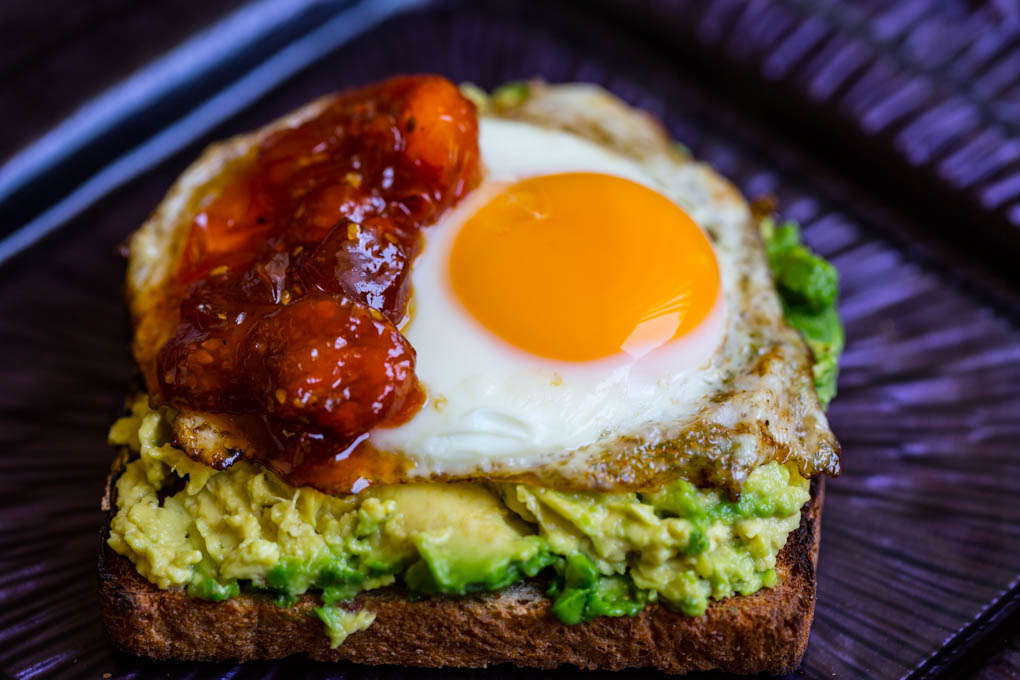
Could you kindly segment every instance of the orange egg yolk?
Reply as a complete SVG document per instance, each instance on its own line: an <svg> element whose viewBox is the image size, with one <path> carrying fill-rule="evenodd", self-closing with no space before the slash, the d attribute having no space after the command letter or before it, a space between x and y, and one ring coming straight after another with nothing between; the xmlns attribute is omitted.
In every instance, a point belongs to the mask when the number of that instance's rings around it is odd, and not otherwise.
<svg viewBox="0 0 1020 680"><path fill-rule="evenodd" d="M535 177L508 186L464 223L453 244L449 264L450 283L462 304L483 326L507 342L534 355L579 363L623 353L638 357L694 330L713 310L721 289L718 265L710 242L691 217L673 202L650 188L623 178L595 173L576 172Z"/></svg>

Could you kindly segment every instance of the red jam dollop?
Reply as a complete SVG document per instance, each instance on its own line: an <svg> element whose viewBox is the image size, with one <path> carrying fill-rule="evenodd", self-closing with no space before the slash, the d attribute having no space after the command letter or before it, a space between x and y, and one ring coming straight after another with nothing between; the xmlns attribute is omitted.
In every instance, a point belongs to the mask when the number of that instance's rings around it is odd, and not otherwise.
<svg viewBox="0 0 1020 680"><path fill-rule="evenodd" d="M208 412L254 416L265 424L279 451L257 454L281 457L273 467L279 470L351 459L346 453L373 428L406 422L425 402L415 374L415 352L397 328L408 314L410 266L422 245L421 232L477 184L479 176L478 124L474 107L450 81L436 76L407 76L337 95L313 118L271 134L260 143L253 160L231 176L214 199L193 218L174 281L179 299L175 328L158 353L148 386L156 401Z"/></svg>

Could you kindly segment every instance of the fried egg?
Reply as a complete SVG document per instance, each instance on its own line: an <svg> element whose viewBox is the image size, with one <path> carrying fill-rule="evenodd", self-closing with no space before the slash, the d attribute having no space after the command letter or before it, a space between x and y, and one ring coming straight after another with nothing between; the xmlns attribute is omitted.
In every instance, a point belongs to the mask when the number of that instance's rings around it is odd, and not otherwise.
<svg viewBox="0 0 1020 680"><path fill-rule="evenodd" d="M740 193L707 166L677 152L661 126L596 86L532 84L523 103L490 101L479 122L483 181L424 234L424 249L411 268L411 314L401 330L417 352L416 373L427 394L427 404L402 426L372 430L368 442L377 452L396 455L403 463L385 482L428 480L526 481L566 490L654 489L678 477L737 493L751 471L772 460L795 462L803 476L839 475L839 449L814 390L809 352L801 337L785 321L757 228ZM211 147L182 176L158 209L132 239L128 275L129 304L136 321L160 304L197 202L212 181L275 130L299 124L321 110L323 99L260 130ZM251 446L237 419L182 409L173 421L174 437L194 459L219 467L228 466ZM154 352L164 339L136 325L136 355Z"/></svg>
<svg viewBox="0 0 1020 680"><path fill-rule="evenodd" d="M524 465L595 441L606 433L625 431L636 423L667 420L689 410L709 384L702 371L724 333L725 306L716 254L706 234L637 163L575 135L515 121L487 118L481 120L479 141L485 172L482 184L425 234L425 248L412 267L413 319L401 330L418 353L417 373L427 392L428 404L405 425L373 431L371 441L379 449L399 452L429 467L450 470L496 462Z"/></svg>

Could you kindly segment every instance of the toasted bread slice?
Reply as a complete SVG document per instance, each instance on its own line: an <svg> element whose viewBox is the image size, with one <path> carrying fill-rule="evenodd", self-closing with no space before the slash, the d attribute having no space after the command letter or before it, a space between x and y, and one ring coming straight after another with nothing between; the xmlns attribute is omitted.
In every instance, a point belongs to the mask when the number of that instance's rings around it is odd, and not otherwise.
<svg viewBox="0 0 1020 680"><path fill-rule="evenodd" d="M291 607L280 607L266 599L244 594L220 604L196 599L179 590L161 590L140 576L129 560L113 552L105 543L109 527L104 532L99 564L99 595L102 616L112 643L124 651L152 658L207 661L273 659L304 653L315 660L431 667L481 667L503 663L546 669L569 663L583 668L615 670L633 667L653 667L673 674L715 669L736 673L785 673L797 668L806 648L815 605L817 555L824 480L816 478L811 487L812 499L803 507L800 528L790 535L777 560L778 586L755 593L712 602L704 616L689 617L652 604L635 617L601 618L569 627L550 614L551 600L544 595L546 584L539 578L493 593L467 597L436 596L412 602L402 588L394 586L360 594L346 608L353 610L365 608L377 614L373 624L332 649L322 623L311 610L320 604L317 595L305 594ZM112 508L109 492L104 505Z"/></svg>
<svg viewBox="0 0 1020 680"><path fill-rule="evenodd" d="M815 603L815 573L823 482L812 482L812 499L803 507L800 528L790 535L777 560L778 586L711 603L705 615L691 618L655 604L634 617L602 618L568 627L553 616L543 580L533 579L498 592L468 597L437 596L412 601L399 586L360 593L346 608L374 611L376 621L332 650L322 622L311 611L319 604L319 595L305 594L291 607L279 607L265 598L245 594L219 604L196 599L179 590L161 590L140 575L131 562L106 546L107 524L99 564L101 612L112 642L125 651L157 659L198 660L237 660L274 659L302 653L319 660L432 667L481 667L502 663L542 668L571 664L585 668L617 669L649 666L673 673L718 669L736 673L787 672L797 667L806 647ZM143 365L165 339L140 320L160 301L158 293L180 251L196 195L276 129L301 123L324 105L321 99L253 134L239 136L211 147L180 179L143 228L133 237L128 276L128 299L136 324L135 355ZM691 161L675 158L667 135L654 121L595 87L535 85L526 105L499 111L499 115L571 131L653 166L668 169ZM764 422L774 428L791 428L767 440L800 442L799 449L829 463L802 470L835 472L837 446L811 389L789 390L790 405L777 407L772 391L745 385L740 398L761 399L766 406L747 405L739 411L753 413L766 409L778 416ZM739 192L707 168L698 164L693 175L707 198L734 209L744 224L737 234L775 314L781 318L755 224L747 218ZM222 456L239 448L208 414L191 413L174 420L175 437L189 444L189 454L213 466L229 465ZM765 369L786 369L810 385L809 352L792 329L780 322L777 332L786 350L751 376L764 385ZM112 509L113 484L127 456L122 453L111 474L103 507Z"/></svg>

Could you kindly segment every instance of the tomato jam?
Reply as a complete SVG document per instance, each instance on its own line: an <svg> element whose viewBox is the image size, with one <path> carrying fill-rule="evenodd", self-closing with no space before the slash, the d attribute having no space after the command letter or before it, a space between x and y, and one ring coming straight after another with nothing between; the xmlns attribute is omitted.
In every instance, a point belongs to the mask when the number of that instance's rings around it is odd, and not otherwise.
<svg viewBox="0 0 1020 680"><path fill-rule="evenodd" d="M237 171L192 221L173 283L180 301L176 329L158 353L148 386L156 401L200 411L258 417L279 444L274 469L318 468L356 459L349 451L373 428L404 423L421 407L425 397L415 375L415 352L397 328L407 316L411 264L422 247L421 228L431 224L479 181L478 124L474 107L451 82L436 76L407 76L337 95L314 117L294 127L280 129L262 141L249 164Z"/></svg>

